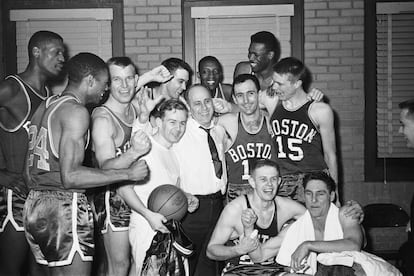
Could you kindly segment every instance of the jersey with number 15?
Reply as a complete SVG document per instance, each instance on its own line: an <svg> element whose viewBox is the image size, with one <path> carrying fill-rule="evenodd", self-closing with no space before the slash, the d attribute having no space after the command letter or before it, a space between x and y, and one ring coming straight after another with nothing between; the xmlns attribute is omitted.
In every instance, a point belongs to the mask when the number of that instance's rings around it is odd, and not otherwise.
<svg viewBox="0 0 414 276"><path fill-rule="evenodd" d="M56 95L49 98L41 104L32 117L31 124L29 127L29 148L27 158L27 164L29 168L30 179L29 184L29 189L40 190L66 190L61 181L59 158L59 149L54 146L52 138L53 134L51 129L53 123L51 119L55 111L65 102L70 101L74 101L78 102L78 100L72 96L66 96Z"/></svg>
<svg viewBox="0 0 414 276"><path fill-rule="evenodd" d="M313 102L314 101L310 101L295 110L288 110L284 107L282 101L278 104L271 117L271 127L273 139L277 153L277 162L280 166L282 175L290 174L303 173L314 171L321 171L328 168L324 159L321 136L318 128L317 128L309 115L309 111Z"/></svg>

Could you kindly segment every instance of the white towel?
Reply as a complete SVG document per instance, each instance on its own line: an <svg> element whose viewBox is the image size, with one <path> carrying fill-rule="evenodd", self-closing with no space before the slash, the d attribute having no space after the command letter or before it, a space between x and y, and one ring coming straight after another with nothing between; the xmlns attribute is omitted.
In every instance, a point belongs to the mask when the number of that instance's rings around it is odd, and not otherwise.
<svg viewBox="0 0 414 276"><path fill-rule="evenodd" d="M369 253L362 251L361 252L355 251L345 251L338 253L322 253L317 256L317 261L325 265L339 265L352 266L354 262L360 264L364 271L366 275L385 276L402 276L399 270L386 261L379 257Z"/></svg>
<svg viewBox="0 0 414 276"><path fill-rule="evenodd" d="M315 241L315 233L310 213L307 210L304 215L300 217L297 221L293 223L287 231L280 248L276 260L280 264L287 266L290 266L291 262L291 256L300 244L306 241ZM327 217L324 232L324 241L343 239L343 233L341 225L339 221L339 209L331 202ZM317 263L317 253L311 252L306 261L309 268L302 272L313 275L316 273Z"/></svg>

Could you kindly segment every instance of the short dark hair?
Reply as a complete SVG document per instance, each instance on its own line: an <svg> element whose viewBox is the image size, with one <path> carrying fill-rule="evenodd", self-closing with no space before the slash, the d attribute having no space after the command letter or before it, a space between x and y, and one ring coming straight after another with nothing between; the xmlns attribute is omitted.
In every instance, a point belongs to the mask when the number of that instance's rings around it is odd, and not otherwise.
<svg viewBox="0 0 414 276"><path fill-rule="evenodd" d="M266 31L261 31L254 34L250 36L251 43L259 43L264 44L267 50L269 51L273 51L274 53L273 62L277 62L279 60L281 52L281 48L279 40L270 32Z"/></svg>
<svg viewBox="0 0 414 276"><path fill-rule="evenodd" d="M173 58L169 58L163 61L161 64L167 68L172 75L177 69L182 69L186 70L189 74L189 79L191 79L193 72L190 65L183 60L182 59L171 57Z"/></svg>
<svg viewBox="0 0 414 276"><path fill-rule="evenodd" d="M67 64L68 78L69 82L80 83L84 77L91 75L95 77L104 71L107 71L107 66L105 62L101 58L94 54L86 52L82 52L74 56L69 60Z"/></svg>
<svg viewBox="0 0 414 276"><path fill-rule="evenodd" d="M266 166L275 168L277 170L279 177L281 176L280 173L280 168L278 164L273 161L269 159L260 159L256 160L252 160L250 165L251 167L250 171L252 176L258 169Z"/></svg>
<svg viewBox="0 0 414 276"><path fill-rule="evenodd" d="M41 30L34 33L29 40L28 47L28 54L30 59L32 56L32 50L35 46L40 48L46 44L54 40L58 40L63 42L63 38L58 34L57 33L45 30Z"/></svg>
<svg viewBox="0 0 414 276"><path fill-rule="evenodd" d="M235 91L234 89L235 85L246 82L248 80L252 80L255 85L257 89L257 93L260 89L260 85L259 81L255 75L249 74L239 74L234 80L232 86L232 92L234 95Z"/></svg>
<svg viewBox="0 0 414 276"><path fill-rule="evenodd" d="M402 101L404 102L399 103L399 108L402 109L406 109L408 110L407 117L414 119L414 99L409 99L411 100Z"/></svg>
<svg viewBox="0 0 414 276"><path fill-rule="evenodd" d="M135 65L129 57L123 56L119 56L121 57L111 57L107 62L108 67L111 65L116 65L124 68L130 65L132 65L134 68L135 72L137 72L136 66Z"/></svg>
<svg viewBox="0 0 414 276"><path fill-rule="evenodd" d="M163 101L157 105L155 109L157 111L155 112L154 113L154 117L163 119L165 116L166 111L179 110L185 111L187 114L188 116L188 110L186 106L181 100L177 99L171 99Z"/></svg>
<svg viewBox="0 0 414 276"><path fill-rule="evenodd" d="M201 69L203 63L208 62L208 61L213 62L217 64L219 69L220 69L221 73L223 73L223 69L222 65L216 57L212 56L206 56L202 58L201 58L198 64L198 70L200 70L200 67Z"/></svg>
<svg viewBox="0 0 414 276"><path fill-rule="evenodd" d="M302 81L302 86L305 91L307 91L311 81L311 76L310 72L306 66L298 59L294 57L287 57L280 60L280 61L273 65L273 71L279 74L289 74L289 78L290 82L300 80Z"/></svg>
<svg viewBox="0 0 414 276"><path fill-rule="evenodd" d="M316 171L318 172L313 172L306 174L303 180L303 186L305 190L307 185L311 180L319 180L325 183L327 187L329 192L335 192L336 188L336 184L332 177L330 175L323 171Z"/></svg>

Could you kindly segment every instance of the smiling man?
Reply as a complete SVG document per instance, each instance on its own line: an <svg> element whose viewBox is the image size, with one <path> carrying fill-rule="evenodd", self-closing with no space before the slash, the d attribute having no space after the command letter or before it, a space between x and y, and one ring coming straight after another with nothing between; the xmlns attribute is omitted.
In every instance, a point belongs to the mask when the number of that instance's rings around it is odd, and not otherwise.
<svg viewBox="0 0 414 276"><path fill-rule="evenodd" d="M165 82L156 82L149 86L151 90L150 94L150 98L155 99L161 96L166 99L180 99L184 101L182 94L186 89L189 81L193 72L190 66L186 62L181 59L175 58L168 58L161 63L161 65L165 66L173 77L169 80Z"/></svg>
<svg viewBox="0 0 414 276"><path fill-rule="evenodd" d="M169 72L164 66L159 66L139 77L136 72L136 68L129 57L113 57L107 61L110 76L109 85L109 97L103 105L94 109L92 116L93 123L92 134L92 147L97 164L101 168L127 168L136 160L137 156L146 154L150 148L149 138L142 132L135 134L131 140L132 123L137 118L138 106L134 104L136 90L151 81L163 82L170 78ZM121 182L108 187L94 196L95 210L98 216L97 226L103 237L108 268L107 275L128 275L130 263L130 250L128 232L131 210L123 199L136 195L127 191L124 186L130 182ZM142 179L148 174L144 169Z"/></svg>
<svg viewBox="0 0 414 276"><path fill-rule="evenodd" d="M27 194L27 189L22 176L28 144L28 126L33 115L40 103L49 96L49 91L46 86L46 82L58 76L62 70L65 60L64 55L65 51L62 37L54 32L46 31L40 31L33 34L29 41L28 48L29 63L24 72L6 77L0 85L0 158L4 163L0 164L0 275L19 275L23 267L28 267L25 263L28 256L29 250L24 234L22 217L23 207Z"/></svg>
<svg viewBox="0 0 414 276"><path fill-rule="evenodd" d="M248 62L241 62L237 64L234 73L234 78L241 74L254 74L258 78L260 85L260 90L264 91L271 85L272 81L272 77L273 73L272 66L279 60L281 52L280 43L278 39L271 33L267 31L261 31L252 35L250 39L251 41L248 50Z"/></svg>
<svg viewBox="0 0 414 276"><path fill-rule="evenodd" d="M200 275L205 276L212 275L216 275L218 264L208 259L205 253L209 237L223 208L223 195L225 191L227 180L224 152L227 147L227 138L224 128L213 123L213 116L214 112L213 108L212 97L209 90L202 85L197 84L190 87L186 93L186 99L189 106L191 115L188 120L186 132L180 142L176 144L173 148L177 156L181 172L181 186L184 191L197 197L199 201L199 208L193 213L189 213L184 219L182 224L186 233L195 245L196 250L194 255L189 258L190 271L190 275Z"/></svg>
<svg viewBox="0 0 414 276"><path fill-rule="evenodd" d="M101 99L108 81L108 67L102 59L91 53L79 53L70 59L67 64L68 78L68 83L62 94L51 97L42 103L33 115L31 124L29 128L30 138L26 167L28 171L27 175L30 191L25 204L24 222L26 236L37 263L47 266L49 275L76 275L85 276L90 275L94 253L93 225L91 209L85 194L87 188L101 187L110 184L128 180L135 181L140 180L147 174L147 168L144 161L136 160L127 168L119 169L100 169L86 167L82 165L85 149L89 139L89 127L90 115L85 105L89 103L98 103ZM138 151L136 158L140 156Z"/></svg>
<svg viewBox="0 0 414 276"><path fill-rule="evenodd" d="M220 116L218 123L223 126L230 137L231 141L230 146L226 152L226 162L229 182L227 188L227 201L230 201L242 194L246 194L252 191L252 186L247 182L250 177L250 167L255 160L262 159L267 159L276 161L277 155L275 151L270 133L269 120L259 108L259 94L260 86L256 76L249 74L241 74L234 79L233 86L233 102L237 105L240 112L236 113L230 113Z"/></svg>
<svg viewBox="0 0 414 276"><path fill-rule="evenodd" d="M231 97L232 88L230 84L224 84L223 81L224 76L223 75L223 68L221 64L217 58L213 56L206 56L199 60L198 67L198 76L200 80L200 83L209 88L212 98L219 98L227 100L225 101L231 102L232 95Z"/></svg>
<svg viewBox="0 0 414 276"><path fill-rule="evenodd" d="M277 153L277 162L281 168L282 180L278 195L287 196L304 203L302 180L306 173L317 171L328 171L337 184L338 180L338 173L333 111L327 103L310 100L305 89L308 85L310 72L302 62L292 56L281 60L273 66L273 83L272 87L279 100L273 102L274 108L268 108L271 120L270 120L272 135ZM338 191L337 195L336 202L338 202Z"/></svg>
<svg viewBox="0 0 414 276"><path fill-rule="evenodd" d="M299 217L305 212L305 208L300 204L288 198L276 196L278 186L281 180L277 164L270 160L263 159L253 163L251 168L249 182L254 192L247 195L243 195L235 199L226 205L216 225L212 236L208 244L207 255L210 259L226 261L226 266L223 272L229 272L235 269L240 265L252 265L251 269L255 269L258 275L269 275L271 271L276 271L276 266L275 257L281 243L283 235L281 232L283 225L290 219ZM254 262L250 258L249 254L253 254ZM254 263L264 265L262 266L253 266Z"/></svg>
<svg viewBox="0 0 414 276"><path fill-rule="evenodd" d="M151 242L157 231L165 233L169 232L167 228L164 224L168 220L160 213L151 211L147 208L147 204L149 196L154 189L163 184L172 184L180 187L181 183L181 170L176 156L172 148L183 136L186 129L188 115L188 111L183 102L177 99L169 99L160 104L155 115L155 123L157 130L154 134L153 129L148 130L152 146L148 154L142 158L147 162L150 172L149 177L139 183L145 185L127 185L124 189L130 189L130 192L125 191L124 195L134 193L134 198L124 198L132 210L130 225L129 238L135 265L135 275L140 275L143 268L143 263L147 249L151 246ZM149 121L135 122L133 132L138 129L142 129L149 125ZM190 199L189 211L193 210L193 206Z"/></svg>

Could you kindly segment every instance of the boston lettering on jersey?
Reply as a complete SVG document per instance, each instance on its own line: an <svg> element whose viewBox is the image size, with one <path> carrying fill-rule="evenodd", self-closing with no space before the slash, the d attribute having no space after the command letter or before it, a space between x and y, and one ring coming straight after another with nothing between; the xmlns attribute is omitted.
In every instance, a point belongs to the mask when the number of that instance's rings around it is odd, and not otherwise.
<svg viewBox="0 0 414 276"><path fill-rule="evenodd" d="M272 148L271 150L271 145L262 143L248 143L245 145L239 145L235 148L233 148L229 149L227 153L229 154L233 161L234 162L238 162L239 160L243 160L248 158L265 159L269 159L271 158Z"/></svg>
<svg viewBox="0 0 414 276"><path fill-rule="evenodd" d="M276 119L272 121L272 128L273 136L281 135L293 137L312 144L313 137L318 133L316 129L304 123L295 120L287 119L283 119L280 121Z"/></svg>
<svg viewBox="0 0 414 276"><path fill-rule="evenodd" d="M282 175L301 173L323 170L327 168L324 158L322 143L322 138L318 128L310 116L309 111L313 102L309 101L294 110L287 110L282 103L278 104L271 117L271 128L273 141L277 152L277 162L280 167Z"/></svg>

